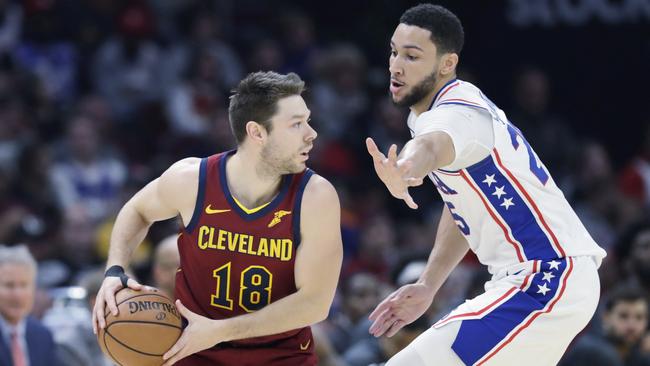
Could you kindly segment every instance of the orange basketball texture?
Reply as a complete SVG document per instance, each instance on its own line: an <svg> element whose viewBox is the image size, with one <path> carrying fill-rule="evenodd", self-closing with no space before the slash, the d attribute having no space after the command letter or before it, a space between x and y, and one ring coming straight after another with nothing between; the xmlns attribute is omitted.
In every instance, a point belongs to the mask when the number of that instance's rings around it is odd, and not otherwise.
<svg viewBox="0 0 650 366"><path fill-rule="evenodd" d="M106 308L106 328L98 331L98 342L103 352L119 366L158 366L163 364L162 355L172 347L180 336L182 331L180 314L172 301L161 293L150 290L137 291L126 288L119 291L116 295L116 301L119 312L118 316L114 316Z"/></svg>

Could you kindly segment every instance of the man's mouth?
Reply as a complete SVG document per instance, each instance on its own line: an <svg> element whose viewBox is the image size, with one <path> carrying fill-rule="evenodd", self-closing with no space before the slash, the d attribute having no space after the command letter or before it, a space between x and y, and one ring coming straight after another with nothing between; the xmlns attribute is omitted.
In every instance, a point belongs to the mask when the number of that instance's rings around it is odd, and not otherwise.
<svg viewBox="0 0 650 366"><path fill-rule="evenodd" d="M300 155L308 158L309 154L310 150L311 152L312 147L307 148L309 149L303 150L304 151L300 152Z"/></svg>
<svg viewBox="0 0 650 366"><path fill-rule="evenodd" d="M391 79L390 86L390 92L393 94L397 93L397 92L406 84L395 79Z"/></svg>

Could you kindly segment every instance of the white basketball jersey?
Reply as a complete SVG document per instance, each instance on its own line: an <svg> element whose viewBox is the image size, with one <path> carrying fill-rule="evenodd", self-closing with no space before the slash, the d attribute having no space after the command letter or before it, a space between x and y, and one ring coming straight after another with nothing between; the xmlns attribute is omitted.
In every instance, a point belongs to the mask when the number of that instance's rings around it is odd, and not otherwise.
<svg viewBox="0 0 650 366"><path fill-rule="evenodd" d="M430 109L441 108L477 108L487 111L491 116L494 135L494 146L489 156L477 163L465 168L454 171L439 169L429 174L462 233L468 241L471 249L493 275L497 270L519 263L534 260L547 260L572 256L593 256L598 264L606 254L593 240L534 151L517 128L509 122L504 112L497 107L476 87L470 83L453 79L443 87L435 97ZM409 127L413 134L418 119L412 115L409 119Z"/></svg>

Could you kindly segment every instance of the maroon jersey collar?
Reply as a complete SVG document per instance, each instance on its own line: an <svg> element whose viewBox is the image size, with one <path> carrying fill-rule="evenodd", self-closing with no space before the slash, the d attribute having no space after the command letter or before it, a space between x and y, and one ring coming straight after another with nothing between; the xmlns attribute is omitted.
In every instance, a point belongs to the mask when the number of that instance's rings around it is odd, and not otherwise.
<svg viewBox="0 0 650 366"><path fill-rule="evenodd" d="M283 201L289 189L292 175L283 175L279 194L266 206L262 209L253 213L246 213L234 200L228 186L226 172L226 162L229 157L237 151L235 150L230 150L223 154L219 162L219 177L223 192L227 201L233 210L243 219L247 221L251 221L262 217L275 210L279 203Z"/></svg>

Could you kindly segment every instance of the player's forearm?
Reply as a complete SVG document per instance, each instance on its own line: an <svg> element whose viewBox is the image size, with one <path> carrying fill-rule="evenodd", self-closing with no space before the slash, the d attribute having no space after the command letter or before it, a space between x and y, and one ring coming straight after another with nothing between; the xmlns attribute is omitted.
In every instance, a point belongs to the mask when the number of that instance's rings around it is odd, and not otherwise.
<svg viewBox="0 0 650 366"><path fill-rule="evenodd" d="M109 255L107 263L107 268L114 265L127 266L130 260L132 254L135 249L144 239L152 222L147 222L130 201L121 209L115 221L111 235L110 244Z"/></svg>
<svg viewBox="0 0 650 366"><path fill-rule="evenodd" d="M445 206L441 217L434 247L428 261L427 265L418 282L426 285L431 288L434 294L438 291L451 272L459 263L469 250L469 245L456 226L454 220Z"/></svg>
<svg viewBox="0 0 650 366"><path fill-rule="evenodd" d="M226 341L270 335L304 327L314 324L323 320L327 317L333 296L325 295L317 296L299 292L292 294L272 303L258 311L220 321L219 332L225 332L217 337L222 341Z"/></svg>
<svg viewBox="0 0 650 366"><path fill-rule="evenodd" d="M422 138L415 138L408 141L398 156L398 161L408 161L410 165L408 172L409 177L419 178L423 178L438 167L436 163L437 163L435 147L433 143L430 139Z"/></svg>

